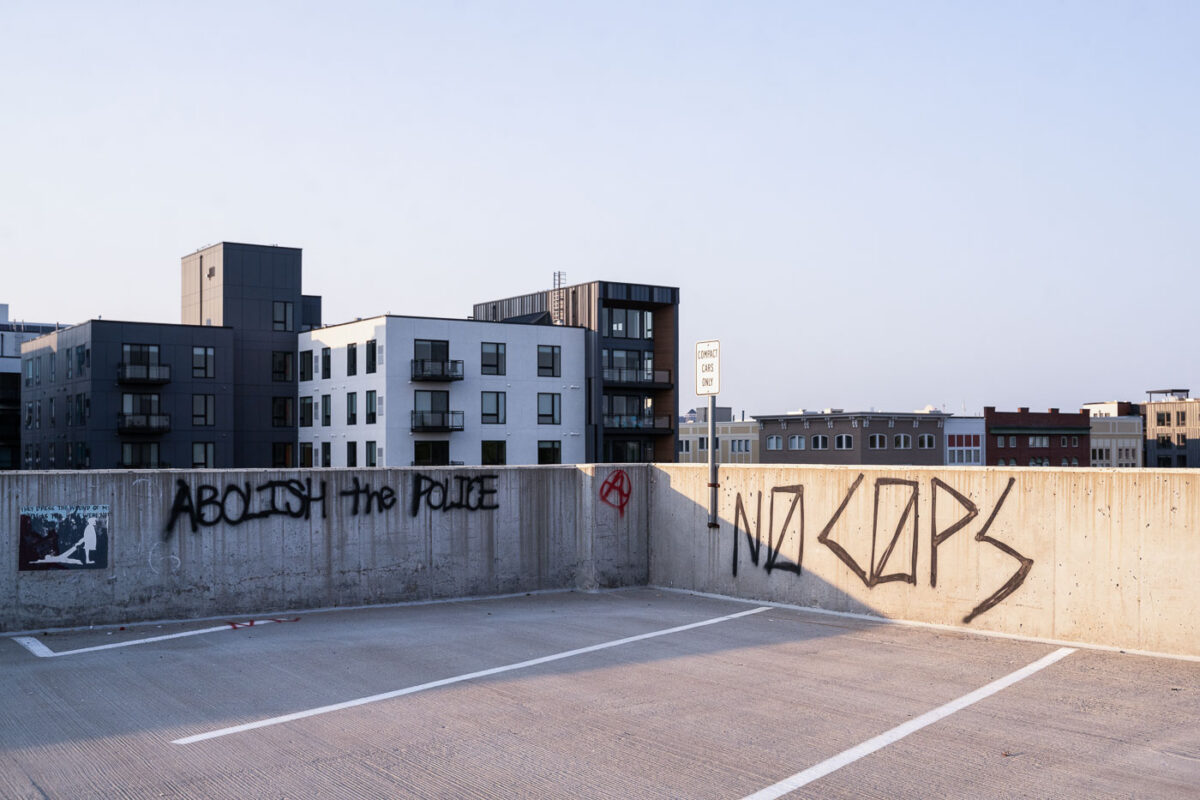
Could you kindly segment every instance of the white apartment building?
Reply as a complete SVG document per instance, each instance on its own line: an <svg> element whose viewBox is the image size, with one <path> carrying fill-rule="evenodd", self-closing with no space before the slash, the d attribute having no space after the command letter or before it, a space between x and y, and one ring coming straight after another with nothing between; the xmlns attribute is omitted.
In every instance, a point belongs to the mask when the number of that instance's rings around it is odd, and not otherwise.
<svg viewBox="0 0 1200 800"><path fill-rule="evenodd" d="M575 327L396 316L387 315L319 328L299 335L299 460L301 466L406 466L577 463L585 461L586 398L584 329Z"/></svg>
<svg viewBox="0 0 1200 800"><path fill-rule="evenodd" d="M1141 415L1133 413L1135 406L1129 402L1110 401L1084 404L1082 408L1090 413L1090 466L1105 468L1141 468L1144 464L1145 425Z"/></svg>
<svg viewBox="0 0 1200 800"><path fill-rule="evenodd" d="M944 432L945 465L969 465L980 466L986 463L986 431L984 417L951 416L945 419Z"/></svg>

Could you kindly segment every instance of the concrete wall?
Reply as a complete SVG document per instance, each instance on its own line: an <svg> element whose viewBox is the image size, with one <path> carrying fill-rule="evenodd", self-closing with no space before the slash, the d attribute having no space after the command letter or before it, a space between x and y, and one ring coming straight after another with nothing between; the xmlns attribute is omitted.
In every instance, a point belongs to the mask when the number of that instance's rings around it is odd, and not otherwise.
<svg viewBox="0 0 1200 800"><path fill-rule="evenodd" d="M653 473L651 584L978 629L1160 652L1200 654L1200 473L1172 470L915 468L721 467L720 529L707 529L707 473L704 467L662 466ZM953 532L953 525L968 516L967 524ZM898 529L896 544L884 559Z"/></svg>
<svg viewBox="0 0 1200 800"><path fill-rule="evenodd" d="M595 501L604 481L619 470L607 466L565 467L264 471L25 472L0 475L0 630L12 630L428 599L564 588L587 588L646 584L648 577L648 467L626 467L628 499L625 509ZM33 507L56 507L107 506L108 564L102 568L18 569L21 514ZM202 506L203 485L224 498L224 520L218 501ZM270 481L313 481L297 491ZM252 499L248 515L238 492L248 485ZM188 508L195 508L203 521L193 532ZM303 517L304 495L325 498L308 503L309 519ZM449 500L431 481L449 482ZM74 542L62 541L56 549L60 555ZM168 529L173 508L183 512Z"/></svg>
<svg viewBox="0 0 1200 800"><path fill-rule="evenodd" d="M701 465L592 465L550 467L11 473L0 477L0 629L9 630L283 610L556 589L650 584L976 629L1166 653L1200 655L1200 473L1178 470L722 466L718 530L707 528L707 468ZM21 514L33 507L105 506L110 545L104 567L28 571L18 569ZM312 480L309 519L302 515L305 486L269 483ZM201 503L203 485L227 499L224 507ZM252 502L248 515L235 489L249 483ZM203 517L195 532L189 523L191 506ZM432 482L449 483L449 500ZM182 512L169 528L172 509Z"/></svg>

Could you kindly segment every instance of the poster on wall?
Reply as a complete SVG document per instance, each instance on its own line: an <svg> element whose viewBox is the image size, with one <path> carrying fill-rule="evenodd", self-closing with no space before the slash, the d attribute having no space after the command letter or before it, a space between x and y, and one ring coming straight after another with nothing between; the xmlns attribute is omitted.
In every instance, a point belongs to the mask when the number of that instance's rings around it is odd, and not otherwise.
<svg viewBox="0 0 1200 800"><path fill-rule="evenodd" d="M109 529L109 505L83 505L70 506L21 507L20 515L19 570L102 569L108 567Z"/></svg>

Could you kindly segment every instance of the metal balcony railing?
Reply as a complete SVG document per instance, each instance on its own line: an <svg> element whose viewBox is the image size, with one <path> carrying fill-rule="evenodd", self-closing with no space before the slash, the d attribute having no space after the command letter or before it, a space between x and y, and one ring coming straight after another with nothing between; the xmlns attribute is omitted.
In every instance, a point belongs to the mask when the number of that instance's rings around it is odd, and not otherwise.
<svg viewBox="0 0 1200 800"><path fill-rule="evenodd" d="M607 428L653 430L671 430L671 418L667 416L617 415L604 415L602 424Z"/></svg>
<svg viewBox="0 0 1200 800"><path fill-rule="evenodd" d="M603 380L610 383L643 384L671 384L671 372L667 370L652 370L633 368L607 368L602 371Z"/></svg>
<svg viewBox="0 0 1200 800"><path fill-rule="evenodd" d="M464 430L465 412L461 411L417 411L413 410L411 420L411 432L447 432Z"/></svg>
<svg viewBox="0 0 1200 800"><path fill-rule="evenodd" d="M128 433L149 433L154 434L167 432L171 430L170 414L135 414L118 413L117 418L117 425L118 431Z"/></svg>
<svg viewBox="0 0 1200 800"><path fill-rule="evenodd" d="M163 364L139 364L120 362L117 367L117 378L119 382L130 383L145 383L160 384L169 382L171 378L171 369L169 365Z"/></svg>
<svg viewBox="0 0 1200 800"><path fill-rule="evenodd" d="M411 359L411 379L415 381L456 381L464 379L464 369L462 360L443 361L419 359Z"/></svg>

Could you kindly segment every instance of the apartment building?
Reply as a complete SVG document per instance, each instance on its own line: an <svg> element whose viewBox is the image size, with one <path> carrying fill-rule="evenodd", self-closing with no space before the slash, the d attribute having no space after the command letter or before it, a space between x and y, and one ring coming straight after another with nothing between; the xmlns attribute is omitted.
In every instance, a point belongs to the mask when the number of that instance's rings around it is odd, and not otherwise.
<svg viewBox="0 0 1200 800"><path fill-rule="evenodd" d="M821 411L801 411L779 415L754 415L759 425L759 453L761 463L775 464L890 465L942 465L944 457L946 414L937 411L917 412L849 412L832 408Z"/></svg>
<svg viewBox="0 0 1200 800"><path fill-rule="evenodd" d="M727 420L715 422L717 443L717 461L722 464L759 463L759 423L754 420ZM680 423L678 435L679 446L678 463L707 463L709 458L708 423L703 422Z"/></svg>
<svg viewBox="0 0 1200 800"><path fill-rule="evenodd" d="M1016 412L999 412L993 407L984 407L984 421L988 438L985 461L988 465L1007 466L1090 466L1090 414L1086 411L1062 413L1058 408L1051 408L1046 412L1031 412L1028 407L1019 407Z"/></svg>
<svg viewBox="0 0 1200 800"><path fill-rule="evenodd" d="M320 328L299 335L299 381L297 398L300 466L342 467L537 464L576 463L586 461L585 331L579 327L396 316L386 315Z"/></svg>
<svg viewBox="0 0 1200 800"><path fill-rule="evenodd" d="M9 304L0 304L0 470L18 469L22 467L21 442L22 417L21 410L21 385L22 381L21 344L56 329L57 325L9 320Z"/></svg>
<svg viewBox="0 0 1200 800"><path fill-rule="evenodd" d="M301 294L301 250L293 248L222 242L181 258L181 324L93 320L38 337L22 344L22 463L26 468L287 467L296 465L297 332L320 323L321 298Z"/></svg>
<svg viewBox="0 0 1200 800"><path fill-rule="evenodd" d="M233 334L228 328L103 320L92 320L42 335L23 344L21 466L26 469L89 469L233 466Z"/></svg>
<svg viewBox="0 0 1200 800"><path fill-rule="evenodd" d="M1190 398L1189 389L1161 389L1147 391L1148 399L1141 407L1145 423L1145 465L1149 467L1200 467L1200 403L1194 398Z"/></svg>
<svg viewBox="0 0 1200 800"><path fill-rule="evenodd" d="M1090 466L1113 468L1140 468L1144 465L1145 424L1139 404L1126 401L1107 401L1083 404L1082 408L1090 414Z"/></svg>
<svg viewBox="0 0 1200 800"><path fill-rule="evenodd" d="M585 459L590 462L622 462L675 461L677 445L678 389L677 383L679 290L675 287L596 281L476 304L472 312L475 320L498 321L547 321L557 326L577 326L586 330L584 352L586 413L585 434Z"/></svg>
<svg viewBox="0 0 1200 800"><path fill-rule="evenodd" d="M951 465L980 466L986 463L986 455L987 435L983 417L965 416L950 416L945 419L944 434L944 464Z"/></svg>

